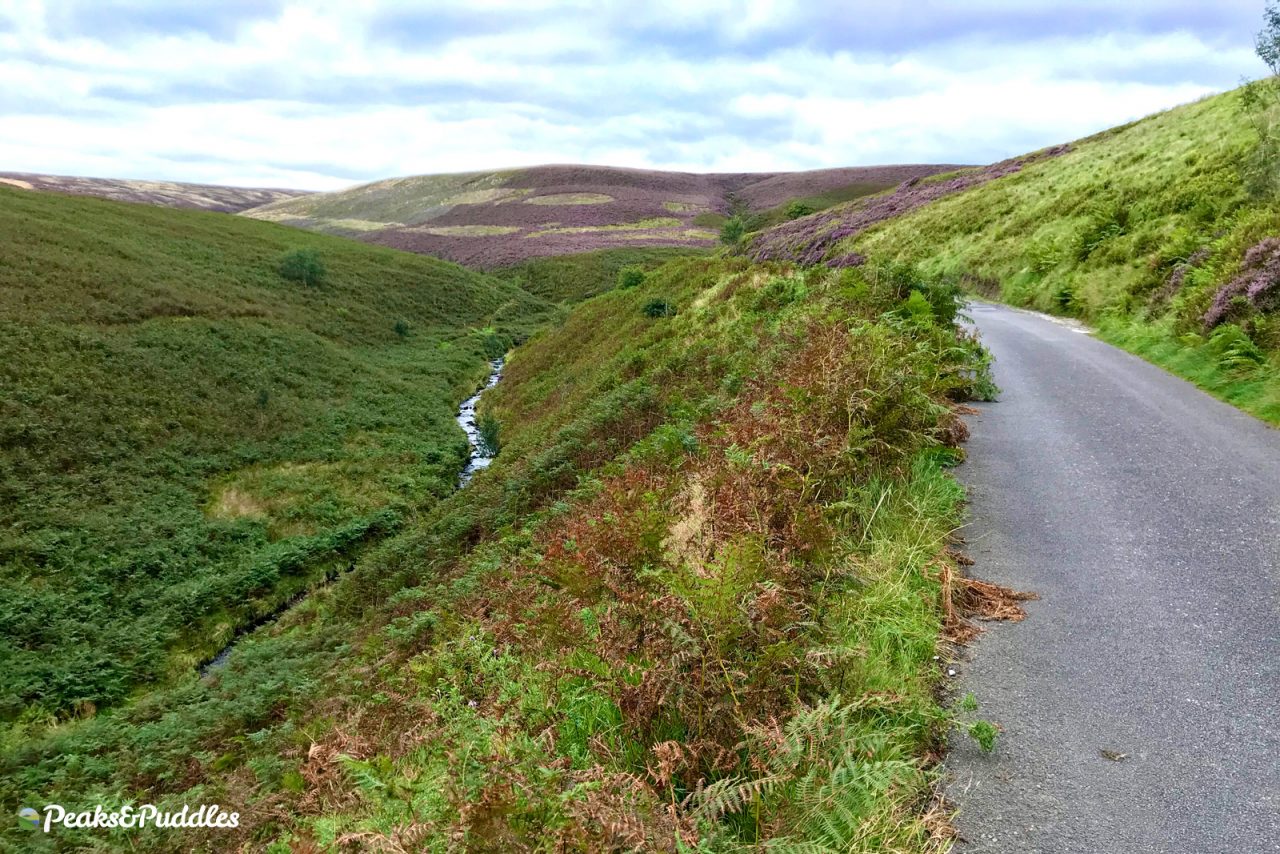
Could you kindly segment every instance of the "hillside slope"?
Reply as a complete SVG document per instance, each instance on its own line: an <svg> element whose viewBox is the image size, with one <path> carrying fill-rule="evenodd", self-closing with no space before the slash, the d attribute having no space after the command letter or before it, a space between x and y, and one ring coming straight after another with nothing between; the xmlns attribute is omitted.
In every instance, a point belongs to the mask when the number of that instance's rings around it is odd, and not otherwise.
<svg viewBox="0 0 1280 854"><path fill-rule="evenodd" d="M247 188L177 182L77 177L14 172L0 172L0 184L31 190L48 191L172 207L234 213L269 203L307 195L310 191L260 188Z"/></svg>
<svg viewBox="0 0 1280 854"><path fill-rule="evenodd" d="M995 168L924 180L912 188L797 220L756 236L749 250L758 258L792 258L809 263L859 264L866 258L910 264L929 275L960 280L981 296L1091 321L1106 338L1143 354L1264 418L1280 422L1280 327L1273 312L1280 307L1280 207L1272 196L1250 194L1244 174L1259 137L1236 92L1227 92Z"/></svg>
<svg viewBox="0 0 1280 854"><path fill-rule="evenodd" d="M454 407L486 373L485 361L552 316L546 303L515 287L436 260L234 217L0 188L0 458L0 719L36 720L92 712L128 698L135 689L186 677L243 626L324 575L346 567L362 544L451 492L467 445L453 418ZM281 278L281 256L299 247L316 251L329 270L324 283L311 287Z"/></svg>
<svg viewBox="0 0 1280 854"><path fill-rule="evenodd" d="M773 841L846 850L942 851L946 840L927 819L931 777L926 763L950 724L934 698L939 634L951 627L948 593L961 588L945 550L962 495L942 469L962 435L953 401L982 391L983 354L954 327L955 294L912 279L701 258L672 260L633 285L590 299L511 354L503 381L481 405L498 423L502 452L467 488L426 509L383 545L355 557L356 568L269 627L242 640L227 665L204 680L189 678L140 702L52 730L14 733L0 751L0 798L17 803L39 798L77 808L97 801L230 804L242 817L236 830L159 830L127 837L138 850L683 850L736 851ZM124 843L124 833L61 829L60 845Z"/></svg>
<svg viewBox="0 0 1280 854"><path fill-rule="evenodd" d="M721 218L731 210L765 211L796 198L809 198L814 209L955 167L912 165L819 170L793 173L698 174L590 166L551 165L504 171L417 176L380 181L354 188L272 203L244 212L247 216L334 233L444 258L487 270L534 258L619 247L656 246L713 247Z"/></svg>

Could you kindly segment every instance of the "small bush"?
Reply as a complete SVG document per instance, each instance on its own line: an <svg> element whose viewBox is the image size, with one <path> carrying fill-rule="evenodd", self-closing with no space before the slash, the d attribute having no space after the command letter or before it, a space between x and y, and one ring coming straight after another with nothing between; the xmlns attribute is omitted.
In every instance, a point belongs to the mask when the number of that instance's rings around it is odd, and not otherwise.
<svg viewBox="0 0 1280 854"><path fill-rule="evenodd" d="M740 244L746 233L746 222L740 215L734 215L725 221L721 227L720 239L722 243L728 246L736 246Z"/></svg>
<svg viewBox="0 0 1280 854"><path fill-rule="evenodd" d="M753 309L758 312L774 311L794 302L803 300L807 292L804 282L795 277L774 277L759 291L754 300Z"/></svg>
<svg viewBox="0 0 1280 854"><path fill-rule="evenodd" d="M675 316L676 310L672 304L661 298L656 298L648 301L645 305L643 309L644 314L651 318L657 318Z"/></svg>
<svg viewBox="0 0 1280 854"><path fill-rule="evenodd" d="M635 266L628 266L621 269L618 274L617 285L618 289L629 289L637 287L645 281L645 272L642 268Z"/></svg>
<svg viewBox="0 0 1280 854"><path fill-rule="evenodd" d="M903 317L922 324L929 324L933 322L933 309L928 299L920 291L912 290L909 295L899 306L898 314Z"/></svg>
<svg viewBox="0 0 1280 854"><path fill-rule="evenodd" d="M312 287L317 287L324 283L327 273L325 265L318 252L313 249L298 249L289 252L282 258L279 268L280 275L286 280L300 283Z"/></svg>
<svg viewBox="0 0 1280 854"><path fill-rule="evenodd" d="M409 326L407 322L402 319L395 321L394 327L394 331L397 336L401 338L407 338L409 334Z"/></svg>
<svg viewBox="0 0 1280 854"><path fill-rule="evenodd" d="M787 206L785 214L788 220L794 220L815 213L815 208L808 204L800 201L794 201Z"/></svg>

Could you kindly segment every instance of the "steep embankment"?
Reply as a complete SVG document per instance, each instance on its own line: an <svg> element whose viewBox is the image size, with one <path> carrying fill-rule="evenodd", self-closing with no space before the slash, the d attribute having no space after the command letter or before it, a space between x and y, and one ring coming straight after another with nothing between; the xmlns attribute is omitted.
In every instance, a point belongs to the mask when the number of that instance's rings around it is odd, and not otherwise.
<svg viewBox="0 0 1280 854"><path fill-rule="evenodd" d="M38 722L118 704L137 689L187 677L242 626L325 573L345 568L363 543L451 492L466 448L452 409L485 373L485 362L551 316L548 304L512 286L443 262L239 218L0 188L0 517L0 719ZM281 278L281 256L300 247L316 252L329 271L315 287Z"/></svg>
<svg viewBox="0 0 1280 854"><path fill-rule="evenodd" d="M482 269L510 266L529 259L612 248L665 246L708 248L715 245L719 224L729 211L760 212L762 225L782 218L781 205L800 197L813 210L954 167L908 165L820 170L792 173L699 174L589 166L544 166L493 172L417 176L380 181L354 188L273 203L246 212L247 216L340 234L444 258Z"/></svg>
<svg viewBox="0 0 1280 854"><path fill-rule="evenodd" d="M1099 323L1103 337L1151 358L1265 419L1280 421L1280 328L1273 318L1280 299L1280 207L1252 175L1259 135L1237 92L1229 92L1137 121L1020 162L997 178L970 171L948 179L955 192L933 194L926 205L894 204L936 185L930 178L911 188L791 223L757 237L753 247L757 257L795 257L810 263L859 263L865 258L907 263L930 275L959 279L980 295Z"/></svg>
<svg viewBox="0 0 1280 854"><path fill-rule="evenodd" d="M185 208L233 213L270 203L306 195L309 191L260 188L248 188L161 181L92 178L11 172L0 172L0 183L24 189L99 197L119 201L146 203L168 207Z"/></svg>
<svg viewBox="0 0 1280 854"><path fill-rule="evenodd" d="M766 839L858 849L937 850L936 827L921 817L930 795L925 760L948 724L934 700L935 654L953 581L944 549L958 516L959 491L941 468L962 432L951 401L982 390L982 354L952 326L956 294L907 278L697 259L670 262L633 285L584 302L559 326L515 350L483 411L498 421L502 453L465 489L436 504L385 545L359 557L352 572L237 648L227 666L204 681L188 680L137 705L7 745L0 769L5 801L231 804L242 816L237 831L158 831L129 837L141 849L263 846L502 850L676 850L681 845L733 851ZM114 840L111 832L61 830L63 843Z"/></svg>

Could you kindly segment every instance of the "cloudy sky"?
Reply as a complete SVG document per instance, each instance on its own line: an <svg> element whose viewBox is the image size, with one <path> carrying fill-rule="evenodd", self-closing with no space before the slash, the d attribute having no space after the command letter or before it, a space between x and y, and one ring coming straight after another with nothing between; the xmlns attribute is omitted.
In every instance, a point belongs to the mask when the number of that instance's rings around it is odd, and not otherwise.
<svg viewBox="0 0 1280 854"><path fill-rule="evenodd" d="M775 170L902 162L984 163L1076 137L1223 89L1264 72L1251 47L1261 20L1262 1L1004 0L865 2L678 0L671 2L478 2L203 0L196 2L0 0L0 170L327 189L388 176L558 162L578 162L705 171Z"/></svg>

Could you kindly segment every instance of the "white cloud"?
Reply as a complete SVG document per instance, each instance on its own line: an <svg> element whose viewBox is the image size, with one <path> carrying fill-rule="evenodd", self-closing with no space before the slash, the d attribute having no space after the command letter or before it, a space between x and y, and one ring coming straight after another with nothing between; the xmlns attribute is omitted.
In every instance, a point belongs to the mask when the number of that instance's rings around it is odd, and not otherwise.
<svg viewBox="0 0 1280 854"><path fill-rule="evenodd" d="M0 4L0 169L326 189L389 175L574 161L680 169L739 171L898 162L981 162L1070 139L1221 89L1258 70L1247 25L1234 37L1207 26L1191 5L1169 3L1169 24L1155 26L1157 3L1125 8L1111 32L1053 25L1056 6L1045 3L1042 18L1027 15L1028 5L989 1L970 8L971 23L932 31L909 14L867 5L865 27L815 16L814 6L795 2L608 4L538 2L436 3L425 16L416 3L292 3L261 19L227 19L216 5L184 7L136 2L117 10L22 1ZM1105 17L1109 5L1098 2L1086 14Z"/></svg>

